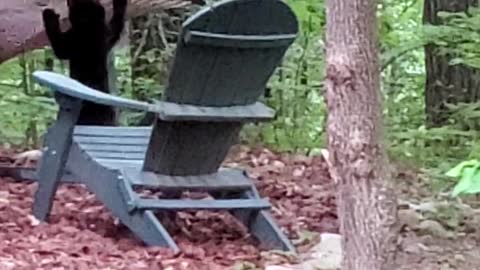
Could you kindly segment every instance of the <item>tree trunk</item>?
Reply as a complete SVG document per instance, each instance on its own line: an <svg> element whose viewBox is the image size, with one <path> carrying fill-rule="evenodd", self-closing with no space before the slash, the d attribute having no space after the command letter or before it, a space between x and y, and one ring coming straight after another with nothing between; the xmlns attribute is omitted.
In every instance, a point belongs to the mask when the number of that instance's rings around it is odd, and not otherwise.
<svg viewBox="0 0 480 270"><path fill-rule="evenodd" d="M476 69L461 64L452 66L448 62L456 56L450 55L440 55L438 52L438 47L433 44L427 44L425 48L426 81L425 88L425 97L427 122L427 126L432 127L437 127L446 124L448 117L448 112L445 103L474 102L478 101L480 97L480 72ZM440 19L437 15L438 11L458 12L467 11L468 7L473 6L478 6L478 0L424 0L424 8L423 21L427 24L438 25L442 23Z"/></svg>
<svg viewBox="0 0 480 270"><path fill-rule="evenodd" d="M384 144L379 81L379 67L376 7L376 0L327 0L327 34L326 99L328 110L327 126L328 140L328 161L331 174L337 185L337 200L344 251L343 270L386 270L397 269L392 266L395 251L396 229L396 197L391 187L392 181Z"/></svg>

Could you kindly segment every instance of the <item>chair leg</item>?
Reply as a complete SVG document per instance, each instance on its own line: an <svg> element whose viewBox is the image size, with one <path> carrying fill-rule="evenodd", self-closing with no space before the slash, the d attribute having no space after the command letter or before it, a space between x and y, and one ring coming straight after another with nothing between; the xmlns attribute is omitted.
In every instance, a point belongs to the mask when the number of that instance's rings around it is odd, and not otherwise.
<svg viewBox="0 0 480 270"><path fill-rule="evenodd" d="M249 230L260 242L263 247L270 249L277 249L294 253L296 253L295 248L274 220L269 211L265 210L258 211L246 210L236 210L231 213L244 224ZM245 192L242 197L247 198L259 198L259 194L254 186L250 191Z"/></svg>
<svg viewBox="0 0 480 270"><path fill-rule="evenodd" d="M119 219L121 223L128 227L133 234L149 246L159 246L171 248L175 252L181 251L168 232L151 210L135 210L129 209L129 205L135 197L131 189L131 185L127 182L118 170L112 170L103 166L90 158L87 153L83 152L76 143L73 143L70 151L68 167L71 171L82 183L86 185L91 192L95 194L96 198L100 201Z"/></svg>
<svg viewBox="0 0 480 270"><path fill-rule="evenodd" d="M45 140L46 147L39 165L38 176L38 188L35 195L33 207L33 215L40 220L45 221L48 217L52 207L54 197L64 171L69 152L72 142L73 131L81 108L81 103L75 100L62 100L61 106L57 116L57 120L54 125L50 128Z"/></svg>
<svg viewBox="0 0 480 270"><path fill-rule="evenodd" d="M134 213L130 216L129 220L121 220L125 225L129 227L132 232L145 243L150 246L158 246L167 247L171 249L177 254L180 250L175 242L168 232L160 222L152 211L148 210L146 211L139 211Z"/></svg>

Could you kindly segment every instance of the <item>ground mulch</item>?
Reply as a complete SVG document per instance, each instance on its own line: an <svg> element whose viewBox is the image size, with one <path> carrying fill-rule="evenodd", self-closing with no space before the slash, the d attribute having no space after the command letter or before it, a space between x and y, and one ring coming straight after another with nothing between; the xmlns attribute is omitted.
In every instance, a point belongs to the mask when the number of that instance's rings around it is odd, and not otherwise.
<svg viewBox="0 0 480 270"><path fill-rule="evenodd" d="M168 249L146 247L132 235L126 227L120 224L103 205L96 200L94 195L81 185L62 185L57 193L49 223L40 223L31 216L31 209L36 183L21 182L4 176L0 181L0 269L179 269L200 270L232 269L242 261L261 267L265 262L265 255L245 229L227 213L203 211L195 212L181 212L171 219L162 218L163 223L172 234L182 250L181 254L174 254ZM309 243L303 239L303 231L324 232L338 232L338 228L333 187L327 171L326 165L321 157L308 157L300 155L278 154L261 147L253 149L240 146L225 162L226 166L244 167L253 178L262 196L268 197L273 205L272 213L278 223L300 251L306 249ZM9 160L5 151L0 161Z"/></svg>

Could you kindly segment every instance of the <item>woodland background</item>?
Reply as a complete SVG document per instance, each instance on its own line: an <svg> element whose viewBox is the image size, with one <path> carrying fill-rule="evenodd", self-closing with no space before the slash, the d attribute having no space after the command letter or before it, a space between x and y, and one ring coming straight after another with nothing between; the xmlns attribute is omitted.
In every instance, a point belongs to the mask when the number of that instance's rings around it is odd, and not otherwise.
<svg viewBox="0 0 480 270"><path fill-rule="evenodd" d="M472 6L467 14L454 14L445 19L446 13L442 12L436 17L423 6L440 10L465 11L470 1L465 0L447 1L441 6L442 1L424 0L406 0L402 1L384 0L379 5L378 11L380 27L382 70L382 91L384 99L384 111L389 153L392 159L407 162L434 174L436 180L446 170L461 160L477 157L480 146L478 126L480 115L479 104L462 102L475 101L480 97L479 78L476 70L480 65L479 42L480 11ZM288 4L294 9L301 23L301 32L298 39L288 52L281 66L270 81L265 101L271 106L278 109L277 119L271 123L250 126L243 134L243 141L250 143L260 143L276 150L317 154L320 148L324 147L326 110L323 98L325 9L323 1L305 0L287 0ZM183 20L199 7L191 6L157 12L131 19L125 36L115 51L115 56L112 60L116 70L116 92L120 95L140 100L159 99L168 74L168 65L173 55L177 34ZM68 74L68 65L57 60L48 47L23 54L0 65L0 142L32 148L41 142L41 136L50 122L54 119L57 108L50 91L35 84L31 77L33 70L49 69ZM142 116L132 112L123 111L121 115L121 125L135 125L140 123ZM440 120L442 114L435 110L445 101L452 103L447 106L452 112L446 121ZM423 21L439 22L440 17L448 24L440 26L424 26ZM433 59L431 53L438 55Z"/></svg>

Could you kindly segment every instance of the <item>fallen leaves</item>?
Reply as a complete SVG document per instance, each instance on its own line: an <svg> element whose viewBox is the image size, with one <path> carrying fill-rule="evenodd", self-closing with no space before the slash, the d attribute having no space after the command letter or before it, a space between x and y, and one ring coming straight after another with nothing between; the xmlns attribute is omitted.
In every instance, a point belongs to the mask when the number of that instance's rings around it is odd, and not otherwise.
<svg viewBox="0 0 480 270"><path fill-rule="evenodd" d="M57 193L49 223L41 223L30 215L36 184L0 179L0 252L0 269L173 269L204 270L230 269L244 261L250 267L263 265L268 258L258 248L258 244L240 223L228 213L203 211L193 212L180 212L176 215L158 215L172 235L182 250L181 254L176 255L170 250L157 247L146 247L124 226L118 223L108 210L96 200L94 195L89 192L81 185L62 185ZM333 192L325 163L321 157L308 157L297 155L278 154L262 148L251 149L244 148L235 156L230 158L226 165L246 168L255 181L261 195L269 198L273 206L272 214L290 238L299 245L299 249L310 244L302 231L327 232L338 233Z"/></svg>
<svg viewBox="0 0 480 270"><path fill-rule="evenodd" d="M248 171L250 176L254 178L262 196L268 197L274 206L272 213L291 238L297 238L296 232L303 230L337 233L338 229L335 200L333 186L329 176L328 169L322 157L318 156L310 157L287 154L278 154L264 148L246 149L247 154L240 159L233 159L234 163L241 164Z"/></svg>

